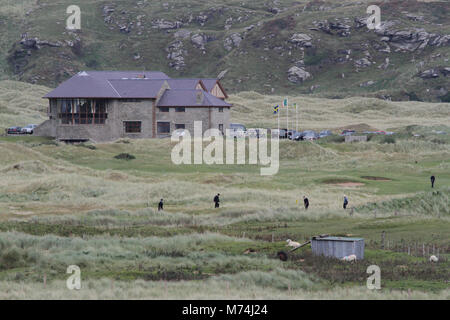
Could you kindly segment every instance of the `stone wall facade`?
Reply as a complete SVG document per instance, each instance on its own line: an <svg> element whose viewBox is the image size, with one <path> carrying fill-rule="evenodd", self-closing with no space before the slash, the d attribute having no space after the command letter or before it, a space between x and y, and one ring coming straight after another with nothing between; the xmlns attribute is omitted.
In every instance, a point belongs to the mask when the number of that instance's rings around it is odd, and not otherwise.
<svg viewBox="0 0 450 320"><path fill-rule="evenodd" d="M203 133L208 129L213 128L218 129L222 128L223 132L229 127L230 121L230 107L185 107L184 112L177 112L177 108L173 107L169 107L169 112L163 112L161 108L156 107L156 99L145 99L133 101L112 99L107 102L107 118L104 124L62 124L62 120L58 117L61 109L61 100L57 99L49 99L49 119L37 127L34 131L34 135L53 137L58 140L63 141L84 141L103 142L114 141L123 138L160 138L169 136L176 128L177 124L182 125L193 134L194 126L194 121L202 121ZM139 121L141 124L141 132L137 133L126 133L124 123L126 121ZM170 128L170 134L158 134L158 122L169 122Z"/></svg>

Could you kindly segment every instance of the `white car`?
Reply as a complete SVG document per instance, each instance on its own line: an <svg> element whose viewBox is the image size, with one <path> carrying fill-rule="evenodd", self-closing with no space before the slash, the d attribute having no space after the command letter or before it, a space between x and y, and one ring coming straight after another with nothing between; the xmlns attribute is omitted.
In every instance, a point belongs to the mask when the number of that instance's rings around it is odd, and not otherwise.
<svg viewBox="0 0 450 320"><path fill-rule="evenodd" d="M22 127L21 132L23 134L33 134L34 130L34 129L38 126L34 124L29 124L31 125L28 125L24 127Z"/></svg>

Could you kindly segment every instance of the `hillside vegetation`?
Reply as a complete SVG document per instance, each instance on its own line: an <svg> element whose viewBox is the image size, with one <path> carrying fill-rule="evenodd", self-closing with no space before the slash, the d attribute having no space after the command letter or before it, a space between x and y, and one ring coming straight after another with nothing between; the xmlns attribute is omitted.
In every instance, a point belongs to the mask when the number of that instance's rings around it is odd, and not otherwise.
<svg viewBox="0 0 450 320"><path fill-rule="evenodd" d="M69 0L3 0L0 9L0 77L47 85L53 87L78 71L87 69L106 70L161 70L174 77L214 77L223 71L227 71L222 81L230 92L253 91L268 94L311 94L323 97L367 96L398 100L449 101L450 5L448 1L419 1L411 0L379 1L382 19L382 29L376 32L368 30L365 25L366 9L373 1L334 0L314 1L275 0L262 3L258 0L164 1L130 0L107 1L103 0L80 0L76 3L81 7L81 31L65 31L66 8L73 3Z"/></svg>

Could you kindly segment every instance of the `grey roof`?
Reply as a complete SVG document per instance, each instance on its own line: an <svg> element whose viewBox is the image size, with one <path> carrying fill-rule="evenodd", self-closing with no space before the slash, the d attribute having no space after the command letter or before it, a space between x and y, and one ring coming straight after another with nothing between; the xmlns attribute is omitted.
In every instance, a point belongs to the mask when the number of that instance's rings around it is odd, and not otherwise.
<svg viewBox="0 0 450 320"><path fill-rule="evenodd" d="M211 91L214 87L218 80L219 79L209 78L201 78L202 81L206 88L208 92L212 92Z"/></svg>
<svg viewBox="0 0 450 320"><path fill-rule="evenodd" d="M199 79L179 78L181 79L169 79L168 82L170 89L176 89L174 90L183 89L188 89L195 90L200 81L200 79Z"/></svg>
<svg viewBox="0 0 450 320"><path fill-rule="evenodd" d="M112 85L111 81L117 80L128 79L131 81L134 79L146 80L159 79L161 85L164 79L170 79L167 75L161 72L152 72L122 71L83 71L78 73L63 83L44 97L45 98L127 98L128 96L122 97L116 88ZM125 92L130 91L125 83L118 83L120 91ZM136 82L129 82L131 83L136 84ZM146 94L140 94L144 96Z"/></svg>
<svg viewBox="0 0 450 320"><path fill-rule="evenodd" d="M227 107L231 107L231 105L221 99L218 98L209 93L202 90L166 90L158 104L159 107L171 107L183 106L187 107L204 106ZM202 96L200 104L197 101L197 94L201 94Z"/></svg>
<svg viewBox="0 0 450 320"><path fill-rule="evenodd" d="M155 79L169 79L171 78L164 73L159 71L83 71L77 74L80 74L84 72L90 75L95 78L100 79L106 80L119 79L126 79L124 78L131 79L142 78L154 80Z"/></svg>
<svg viewBox="0 0 450 320"><path fill-rule="evenodd" d="M44 98L114 98L118 99L125 98L157 98L158 94L166 81L170 88L164 92L158 106L212 106L229 107L231 105L216 97L209 93L217 82L219 80L208 78L204 79L194 78L172 79L162 72L146 71L142 72L136 71L82 71L72 77L47 94ZM201 80L208 92L195 89ZM197 105L197 92L202 92L203 98L201 103Z"/></svg>
<svg viewBox="0 0 450 320"><path fill-rule="evenodd" d="M103 79L95 77L87 73L79 73L68 80L64 82L54 90L45 96L45 98L119 98L119 95L111 85L109 82Z"/></svg>
<svg viewBox="0 0 450 320"><path fill-rule="evenodd" d="M136 79L129 79L125 80L121 79L115 79L111 80L107 80L117 92L121 98L156 98L162 86L167 80L158 80Z"/></svg>

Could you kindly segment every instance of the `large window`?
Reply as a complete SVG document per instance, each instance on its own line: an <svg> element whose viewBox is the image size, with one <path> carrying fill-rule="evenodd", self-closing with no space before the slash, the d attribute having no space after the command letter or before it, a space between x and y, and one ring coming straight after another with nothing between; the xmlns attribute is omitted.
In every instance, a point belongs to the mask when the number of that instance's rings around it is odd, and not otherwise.
<svg viewBox="0 0 450 320"><path fill-rule="evenodd" d="M141 131L141 121L124 121L124 129L125 133L140 133Z"/></svg>
<svg viewBox="0 0 450 320"><path fill-rule="evenodd" d="M162 112L169 112L169 107L159 107L159 111Z"/></svg>
<svg viewBox="0 0 450 320"><path fill-rule="evenodd" d="M104 124L107 118L107 101L103 99L64 99L60 100L59 107L59 112L58 116L61 120L61 124Z"/></svg>
<svg viewBox="0 0 450 320"><path fill-rule="evenodd" d="M160 134L169 134L170 132L170 122L158 122L157 125L157 133Z"/></svg>
<svg viewBox="0 0 450 320"><path fill-rule="evenodd" d="M185 112L185 107L176 107L175 110L177 112Z"/></svg>
<svg viewBox="0 0 450 320"><path fill-rule="evenodd" d="M185 124L175 124L175 129L185 129Z"/></svg>

